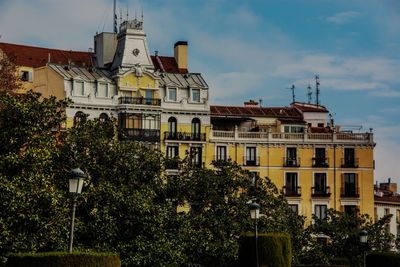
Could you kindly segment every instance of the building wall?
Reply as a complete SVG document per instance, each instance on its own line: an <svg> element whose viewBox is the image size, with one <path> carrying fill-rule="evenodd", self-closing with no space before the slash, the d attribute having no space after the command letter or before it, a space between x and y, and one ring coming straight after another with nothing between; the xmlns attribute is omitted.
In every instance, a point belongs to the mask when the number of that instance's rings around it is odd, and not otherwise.
<svg viewBox="0 0 400 267"><path fill-rule="evenodd" d="M400 203L397 204L380 202L375 204L375 212L376 210L375 216L375 220L377 220L385 216L386 215L385 213L393 215L390 221L387 226L387 228L393 235L398 236L400 233L400 225L399 227L400 219Z"/></svg>

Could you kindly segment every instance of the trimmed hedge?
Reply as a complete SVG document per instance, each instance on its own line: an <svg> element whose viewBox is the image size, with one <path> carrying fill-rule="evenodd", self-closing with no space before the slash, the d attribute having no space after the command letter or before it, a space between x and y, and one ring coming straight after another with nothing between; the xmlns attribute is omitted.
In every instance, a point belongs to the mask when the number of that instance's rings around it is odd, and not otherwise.
<svg viewBox="0 0 400 267"><path fill-rule="evenodd" d="M109 253L80 252L69 253L65 252L50 252L46 253L41 253L31 254L27 253L11 254L8 258L6 263L6 267L84 267L120 267L121 263L118 255Z"/></svg>
<svg viewBox="0 0 400 267"><path fill-rule="evenodd" d="M381 266L388 267L396 267L400 266L400 255L399 253L391 252L372 252L366 255L366 266L369 267L383 267Z"/></svg>
<svg viewBox="0 0 400 267"><path fill-rule="evenodd" d="M270 266L291 267L292 256L290 237L287 233L259 233L258 238L258 250L259 266ZM248 232L242 234L239 241L239 266L245 267L250 266L255 266L256 262L255 257L255 247L254 232Z"/></svg>

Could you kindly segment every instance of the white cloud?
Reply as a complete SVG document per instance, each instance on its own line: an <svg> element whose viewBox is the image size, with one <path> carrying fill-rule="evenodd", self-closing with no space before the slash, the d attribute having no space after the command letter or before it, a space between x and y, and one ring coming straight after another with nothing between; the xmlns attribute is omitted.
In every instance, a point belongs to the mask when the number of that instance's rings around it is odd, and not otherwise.
<svg viewBox="0 0 400 267"><path fill-rule="evenodd" d="M346 24L351 22L361 14L359 12L351 11L345 11L347 12L343 12L337 13L332 16L327 17L326 20L327 21L334 24Z"/></svg>

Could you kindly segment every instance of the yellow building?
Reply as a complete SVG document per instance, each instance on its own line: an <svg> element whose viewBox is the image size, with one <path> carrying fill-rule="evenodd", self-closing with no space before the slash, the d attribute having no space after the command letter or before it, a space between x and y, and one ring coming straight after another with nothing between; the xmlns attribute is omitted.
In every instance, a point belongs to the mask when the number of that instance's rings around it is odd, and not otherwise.
<svg viewBox="0 0 400 267"><path fill-rule="evenodd" d="M224 106L211 106L211 120L212 128L210 135L208 155L214 155L213 160L225 160L229 158L241 165L258 177L269 177L284 194L287 198L292 209L310 219L313 213L322 219L327 209L331 208L349 213L359 212L373 214L374 210L373 185L374 177L374 169L373 150L375 145L372 133L355 133L347 131L341 131L339 126L333 125L333 121L327 123L327 111L325 107L311 104L294 103L289 107L279 107L275 108L259 107L256 102L246 102L244 107Z"/></svg>
<svg viewBox="0 0 400 267"><path fill-rule="evenodd" d="M118 128L125 134L120 138L153 143L170 159L167 163L167 173L173 175L179 172L175 157L184 158L189 151L195 155L193 161L198 166L212 167L212 161L232 159L259 178L269 177L286 196L293 210L310 218L313 213L321 218L325 216L325 211L330 208L350 213L358 212L374 214L373 180L374 164L373 156L374 142L372 133L356 133L344 130L327 119L329 111L324 106L293 102L290 107L261 107L254 101L246 102L244 106L209 106L209 87L200 73L190 73L188 66L188 42L179 41L174 46L173 57L150 55L142 21L135 19L121 23L118 33L99 33L94 38L95 52L76 52L0 43L0 48L8 55L16 55L22 78L26 76L23 71L28 72L25 88L32 88L46 96L54 95L61 99L68 97L74 102L66 111L68 119L66 127L71 127L88 114L88 118L106 118L112 116L118 119Z"/></svg>

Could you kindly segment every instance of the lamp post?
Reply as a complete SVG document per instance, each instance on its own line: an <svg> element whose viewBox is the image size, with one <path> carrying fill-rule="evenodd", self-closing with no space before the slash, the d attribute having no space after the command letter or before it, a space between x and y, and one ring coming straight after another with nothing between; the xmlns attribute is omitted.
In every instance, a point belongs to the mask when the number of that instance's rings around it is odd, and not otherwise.
<svg viewBox="0 0 400 267"><path fill-rule="evenodd" d="M252 219L254 220L255 234L255 251L256 263L256 267L260 266L259 265L258 254L258 244L257 240L258 238L257 225L257 221L259 217L260 206L258 203L254 202L249 205L250 211L251 220Z"/></svg>
<svg viewBox="0 0 400 267"><path fill-rule="evenodd" d="M365 230L361 230L359 234L360 242L362 245L363 243L363 266L365 267L366 265L366 250L368 239L368 232Z"/></svg>
<svg viewBox="0 0 400 267"><path fill-rule="evenodd" d="M72 253L73 242L74 232L74 226L75 214L77 203L77 198L81 193L84 180L86 178L86 174L79 168L74 168L76 169L71 169L69 173L68 172L69 180L69 192L73 194L73 205L72 212L71 227L70 234L69 249L69 253Z"/></svg>

